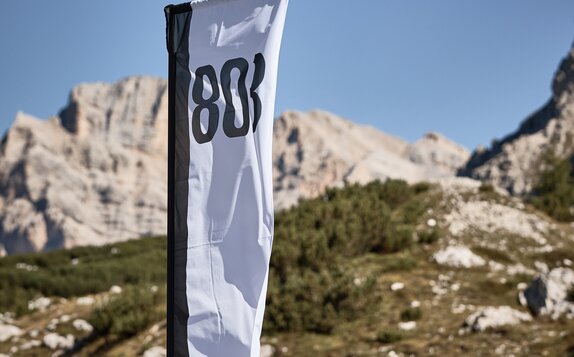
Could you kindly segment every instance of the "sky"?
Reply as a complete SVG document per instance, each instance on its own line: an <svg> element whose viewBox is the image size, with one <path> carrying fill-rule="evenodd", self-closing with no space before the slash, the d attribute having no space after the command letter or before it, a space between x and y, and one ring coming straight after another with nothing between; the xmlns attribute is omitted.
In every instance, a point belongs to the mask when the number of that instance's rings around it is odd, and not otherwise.
<svg viewBox="0 0 574 357"><path fill-rule="evenodd" d="M574 0L541 1L537 0L368 0L356 1L326 0L290 0L280 60L276 107L276 115L286 110L308 111L318 109L329 111L360 124L370 125L413 142L428 131L437 131L470 149L484 145L513 131L525 117L545 103L550 98L552 77L561 59L567 54L574 39ZM71 88L78 83L99 81L113 82L130 75L151 75L167 78L167 54L165 48L165 23L163 8L169 1L121 1L24 0L0 2L0 133L4 133L13 121L17 110L42 118L53 116L65 105Z"/></svg>

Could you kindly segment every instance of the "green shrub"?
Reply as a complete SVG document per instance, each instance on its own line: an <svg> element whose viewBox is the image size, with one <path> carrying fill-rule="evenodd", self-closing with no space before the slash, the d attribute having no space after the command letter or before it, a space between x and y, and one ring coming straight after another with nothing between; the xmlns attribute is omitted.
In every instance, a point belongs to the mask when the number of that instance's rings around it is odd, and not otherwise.
<svg viewBox="0 0 574 357"><path fill-rule="evenodd" d="M408 308L400 312L400 317L402 321L413 321L420 320L422 317L422 311L421 309L417 307L418 308Z"/></svg>
<svg viewBox="0 0 574 357"><path fill-rule="evenodd" d="M420 232L417 233L418 237L418 241L419 243L428 245L432 244L436 242L440 239L440 233L438 229L436 228L432 228L434 229L427 230Z"/></svg>
<svg viewBox="0 0 574 357"><path fill-rule="evenodd" d="M403 271L408 271L416 267L419 262L410 255L405 255L401 254L401 255L394 254L392 255L388 255L384 257L381 264L382 266L382 272Z"/></svg>
<svg viewBox="0 0 574 357"><path fill-rule="evenodd" d="M403 339L404 335L402 332L394 329L387 329L380 331L377 335L376 340L381 343L385 344L389 344L397 342Z"/></svg>
<svg viewBox="0 0 574 357"><path fill-rule="evenodd" d="M340 322L351 321L372 311L383 299L376 293L374 276L356 277L360 274L352 269L354 259L373 253L384 254L408 249L413 243L413 224L424 210L421 198L431 185L409 186L405 181L389 180L385 182L373 182L364 186L354 185L328 190L322 197L301 201L299 205L276 214L273 252L271 257L268 295L264 326L266 333L289 331L308 331L329 334ZM39 254L12 256L0 259L0 311L27 312L27 301L39 296L71 297L107 291L112 285L135 286L163 285L166 280L166 238L137 240L100 247L85 247ZM155 310L165 301L138 288L129 289L93 313L91 319L98 334L123 338L138 332L156 319ZM409 270L418 263L410 256L382 255L384 270ZM28 271L14 268L19 262L38 267L37 271ZM78 264L71 264L73 259L78 259Z"/></svg>
<svg viewBox="0 0 574 357"><path fill-rule="evenodd" d="M479 192L482 193L494 193L495 190L493 185L488 183L482 183L480 187L479 188Z"/></svg>
<svg viewBox="0 0 574 357"><path fill-rule="evenodd" d="M512 263L513 261L511 258L505 251L493 249L486 247L477 245L472 247L473 251L480 255L499 262L504 263Z"/></svg>
<svg viewBox="0 0 574 357"><path fill-rule="evenodd" d="M352 320L372 309L381 298L374 295L374 283L365 283L359 286L355 285L355 275L348 268L352 259L370 253L391 253L407 249L413 244L413 226L406 221L415 221L423 211L415 189L403 181L389 180L383 183L376 181L363 186L347 184L344 188L328 189L322 197L316 199L301 201L297 207L276 214L274 245L272 254L267 305L264 327L266 333L289 331L310 331L320 333L330 333L337 323ZM402 259L393 269L409 269L417 263L411 259ZM429 188L420 186L417 191L424 192ZM375 279L367 277L367 282Z"/></svg>
<svg viewBox="0 0 574 357"><path fill-rule="evenodd" d="M331 333L338 323L353 320L372 309L380 298L374 295L375 279L369 279L357 287L354 276L348 272L337 267L316 272L305 270L301 270L297 273L290 274L284 282L272 272L269 283L264 328L267 333L283 331L310 331L320 333Z"/></svg>
<svg viewBox="0 0 574 357"><path fill-rule="evenodd" d="M412 189L416 195L417 194L428 192L431 189L432 185L430 183L426 182L420 182L412 185Z"/></svg>
<svg viewBox="0 0 574 357"><path fill-rule="evenodd" d="M558 158L550 152L543 156L542 163L543 170L540 174L532 192L533 196L531 200L533 205L559 221L572 221L574 217L572 210L574 203L574 180L572 177L572 165L569 158L563 159Z"/></svg>
<svg viewBox="0 0 574 357"><path fill-rule="evenodd" d="M120 294L111 298L109 302L102 306L95 309L90 316L89 321L94 328L94 331L97 335L106 336L119 340L131 337L145 329L151 324L161 319L163 314L158 308L159 303L166 297L158 292L153 292L147 287L139 286L141 287L128 287Z"/></svg>
<svg viewBox="0 0 574 357"><path fill-rule="evenodd" d="M166 238L146 238L102 247L85 247L41 253L9 256L0 259L0 311L12 311L20 315L27 312L27 302L39 296L48 296L69 298L106 291L113 285L132 285L149 283L160 284L166 282ZM18 264L36 267L34 271L16 268ZM71 263L74 258L79 262L75 265Z"/></svg>

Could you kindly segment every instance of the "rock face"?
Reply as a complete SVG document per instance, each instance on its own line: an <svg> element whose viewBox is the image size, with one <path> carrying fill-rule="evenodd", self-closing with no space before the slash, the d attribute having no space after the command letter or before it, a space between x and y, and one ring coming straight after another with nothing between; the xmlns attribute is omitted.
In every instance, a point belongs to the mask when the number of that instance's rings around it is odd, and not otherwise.
<svg viewBox="0 0 574 357"><path fill-rule="evenodd" d="M506 189L512 194L525 195L531 191L540 161L541 155L549 150L561 157L571 156L574 150L574 45L568 56L564 59L555 75L552 87L552 97L544 106L525 120L515 132L494 143L491 148L476 150L464 168L460 170L459 175L468 176L497 185Z"/></svg>
<svg viewBox="0 0 574 357"><path fill-rule="evenodd" d="M352 183L366 183L376 179L399 178L412 182L434 178L454 176L457 169L465 163L469 155L468 151L439 134L431 133L411 145L402 139L381 132L371 127L358 125L329 113L318 111L314 111L306 114L298 112L287 112L276 120L274 130L274 178L275 204L279 209L294 205L300 197L312 197L321 193L326 187L343 185L345 181Z"/></svg>
<svg viewBox="0 0 574 357"><path fill-rule="evenodd" d="M95 83L79 85L72 90L69 103L58 116L45 121L20 113L0 145L0 255L85 245L99 245L121 240L166 233L167 84L165 80L148 77L131 77L114 84ZM344 181L365 183L375 179L398 178L414 181L453 176L469 155L466 149L433 132L412 144L369 127L363 127L325 112L316 111L306 114L288 111L275 122L273 155L275 200L277 208L290 207L300 198L316 196L329 186L342 185Z"/></svg>
<svg viewBox="0 0 574 357"><path fill-rule="evenodd" d="M485 307L469 316L465 321L465 326L475 332L481 332L490 328L494 328L506 325L515 325L527 321L531 321L532 317L527 313L518 311L507 306L501 306L499 307Z"/></svg>
<svg viewBox="0 0 574 357"><path fill-rule="evenodd" d="M166 182L167 93L165 80L147 77L133 77L113 85L100 83L78 85L73 89L68 106L57 117L44 121L19 113L12 127L3 140L0 150L0 243L8 254L90 244L94 245L165 232L166 221Z"/></svg>
<svg viewBox="0 0 574 357"><path fill-rule="evenodd" d="M548 272L537 276L527 288L521 292L520 301L528 307L534 315L549 315L555 319L564 315L569 318L574 318L574 302L567 301L567 296L568 290L574 287L574 271L568 268L556 268Z"/></svg>

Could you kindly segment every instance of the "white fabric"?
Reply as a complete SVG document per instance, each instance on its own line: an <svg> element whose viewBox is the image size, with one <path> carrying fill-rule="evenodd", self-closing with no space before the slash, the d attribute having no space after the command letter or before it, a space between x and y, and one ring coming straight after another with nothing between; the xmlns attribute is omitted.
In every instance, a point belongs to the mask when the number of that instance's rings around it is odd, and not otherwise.
<svg viewBox="0 0 574 357"><path fill-rule="evenodd" d="M189 315L187 335L190 356L259 357L261 328L264 312L269 262L273 237L272 166L272 132L278 57L288 0L209 0L191 4L193 9L189 37L189 67L192 75L189 93L189 119L190 151L188 213L187 290ZM255 132L250 128L246 136L228 138L223 129L223 117L226 107L221 80L221 71L225 62L235 58L244 58L250 64L245 83L248 94L254 77L254 57L260 52L265 60L265 77L256 91L262 101L262 113ZM213 140L199 144L193 136L191 120L196 106L192 96L196 69L207 65L212 65L217 75L220 95L216 103L219 109L219 122ZM243 122L242 107L238 92L239 69L231 71L231 85L235 110L235 126L240 127ZM204 108L201 112L201 125L203 134L207 131L209 110ZM210 81L204 77L203 99L211 98L212 93ZM248 95L251 124L254 116L254 100Z"/></svg>

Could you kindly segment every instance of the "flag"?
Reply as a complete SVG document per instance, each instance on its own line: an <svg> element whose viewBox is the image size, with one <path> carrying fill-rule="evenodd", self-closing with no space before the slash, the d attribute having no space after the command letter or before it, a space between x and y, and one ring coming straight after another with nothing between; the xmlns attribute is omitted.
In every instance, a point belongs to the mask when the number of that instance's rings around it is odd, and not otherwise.
<svg viewBox="0 0 574 357"><path fill-rule="evenodd" d="M272 195L272 132L278 59L288 0L204 0L166 7L167 43L169 56L168 205L168 290L167 345L168 356L259 357L260 339L265 303L270 255L272 246L274 217Z"/></svg>

